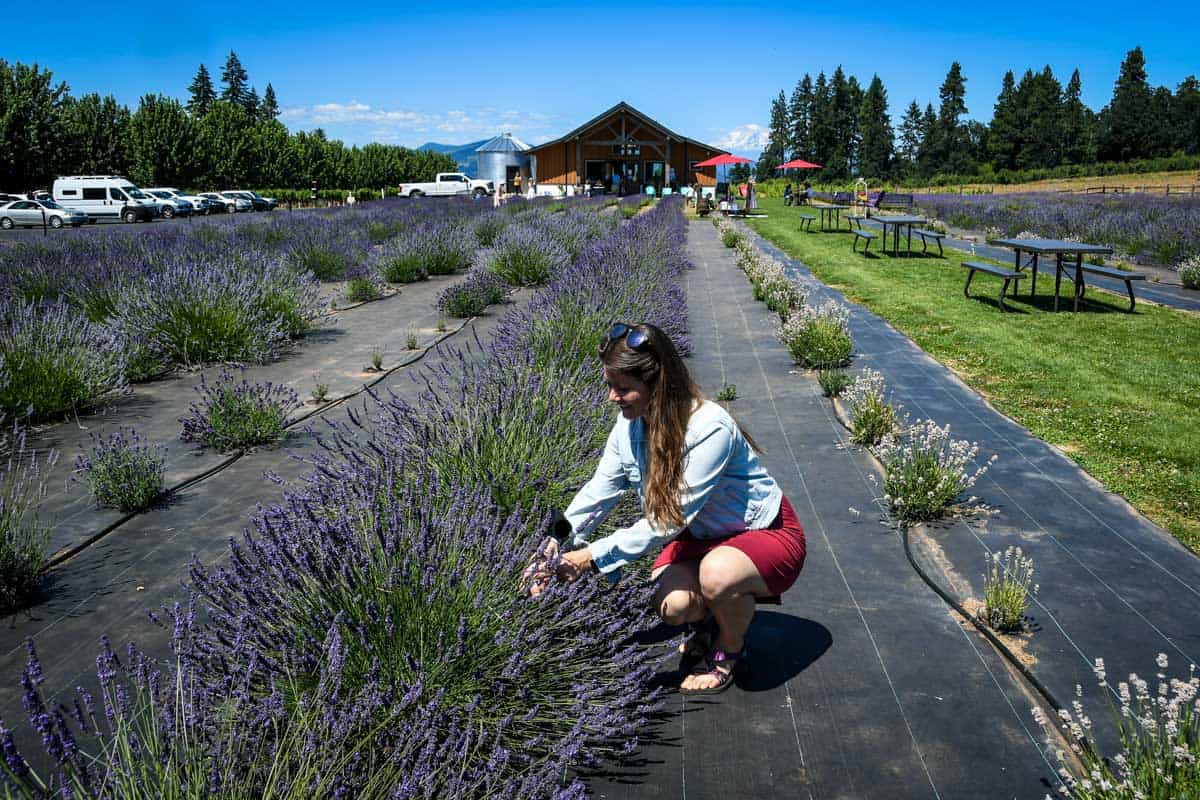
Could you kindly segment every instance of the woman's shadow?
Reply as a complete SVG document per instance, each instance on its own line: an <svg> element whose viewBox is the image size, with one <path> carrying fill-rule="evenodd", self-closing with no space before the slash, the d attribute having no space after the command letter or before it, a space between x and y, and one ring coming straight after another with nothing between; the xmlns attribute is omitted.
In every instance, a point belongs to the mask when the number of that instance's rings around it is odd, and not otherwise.
<svg viewBox="0 0 1200 800"><path fill-rule="evenodd" d="M760 608L756 613L746 637L749 653L745 669L736 678L736 686L744 691L753 692L767 691L776 688L802 672L821 657L831 647L833 640L831 632L818 622L778 611L766 611Z"/></svg>

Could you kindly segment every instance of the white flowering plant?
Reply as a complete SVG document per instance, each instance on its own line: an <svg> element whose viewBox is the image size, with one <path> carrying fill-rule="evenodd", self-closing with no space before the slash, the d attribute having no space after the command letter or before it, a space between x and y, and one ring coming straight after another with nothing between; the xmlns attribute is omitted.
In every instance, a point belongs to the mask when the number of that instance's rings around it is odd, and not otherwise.
<svg viewBox="0 0 1200 800"><path fill-rule="evenodd" d="M1061 796L1075 800L1177 800L1200 797L1200 683L1195 664L1190 665L1186 679L1167 677L1168 657L1161 652L1157 657L1156 690L1152 691L1149 682L1134 673L1116 686L1116 704L1108 682L1103 659L1097 658L1093 669L1101 692L1108 701L1110 713L1119 733L1121 751L1109 759L1094 751L1089 742L1093 724L1082 703L1082 686L1077 688L1071 711L1063 708L1057 721L1083 771L1080 775L1071 773L1069 755L1055 747L1050 721L1040 708L1033 708L1033 716L1043 728L1060 762L1059 774L1063 782L1058 790Z"/></svg>
<svg viewBox="0 0 1200 800"><path fill-rule="evenodd" d="M949 425L940 428L934 420L925 420L883 437L874 451L885 466L884 497L895 516L905 523L939 518L953 501L973 486L995 460L995 455L986 464L971 471L970 467L976 460L979 450L976 443L951 438Z"/></svg>
<svg viewBox="0 0 1200 800"><path fill-rule="evenodd" d="M869 447L877 445L885 435L892 433L896 430L898 422L898 410L885 400L886 385L882 374L877 371L867 368L860 374L842 396L850 417L851 437L855 443Z"/></svg>
<svg viewBox="0 0 1200 800"><path fill-rule="evenodd" d="M995 630L1006 633L1022 630L1030 597L1038 592L1038 587L1033 581L1033 560L1024 554L1021 548L1010 546L1002 554L998 551L991 554L988 560L988 570L985 574L984 621Z"/></svg>
<svg viewBox="0 0 1200 800"><path fill-rule="evenodd" d="M795 363L810 369L826 369L843 365L849 362L853 349L853 343L849 328L849 311L843 306L831 300L817 307L806 305L802 306L782 321L778 329L778 336L788 349Z"/></svg>
<svg viewBox="0 0 1200 800"><path fill-rule="evenodd" d="M1184 288L1189 289L1200 289L1200 255L1194 255L1179 264L1176 268L1180 276Z"/></svg>

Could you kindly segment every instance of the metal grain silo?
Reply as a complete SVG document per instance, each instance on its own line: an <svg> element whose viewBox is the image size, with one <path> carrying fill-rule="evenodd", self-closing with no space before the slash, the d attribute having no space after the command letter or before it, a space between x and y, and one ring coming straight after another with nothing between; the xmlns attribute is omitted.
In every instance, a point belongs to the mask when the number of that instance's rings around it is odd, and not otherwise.
<svg viewBox="0 0 1200 800"><path fill-rule="evenodd" d="M521 174L523 186L528 179L530 170L529 164L530 160L526 152L529 146L509 133L503 133L477 148L477 178L492 181L494 186L505 185L505 191L511 193L514 189L514 176Z"/></svg>

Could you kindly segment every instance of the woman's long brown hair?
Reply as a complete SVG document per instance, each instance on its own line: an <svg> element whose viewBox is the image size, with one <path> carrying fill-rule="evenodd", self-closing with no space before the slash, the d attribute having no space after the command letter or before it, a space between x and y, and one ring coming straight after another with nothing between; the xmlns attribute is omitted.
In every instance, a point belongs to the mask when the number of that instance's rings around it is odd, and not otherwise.
<svg viewBox="0 0 1200 800"><path fill-rule="evenodd" d="M624 337L609 342L599 356L605 367L633 377L647 385L649 392L649 402L643 419L648 433L647 465L645 483L645 509L647 518L660 526L676 527L685 524L678 493L683 485L685 435L691 414L705 399L703 392L692 380L671 339L657 327L649 324L639 324L632 327L648 335L647 342L637 350L630 349ZM757 452L758 446L743 429L742 434Z"/></svg>

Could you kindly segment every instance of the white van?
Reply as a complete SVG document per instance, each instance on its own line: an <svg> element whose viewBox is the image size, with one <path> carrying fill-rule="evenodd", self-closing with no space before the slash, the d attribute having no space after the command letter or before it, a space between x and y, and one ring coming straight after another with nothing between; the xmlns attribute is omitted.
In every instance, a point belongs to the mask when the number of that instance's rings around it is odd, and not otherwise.
<svg viewBox="0 0 1200 800"><path fill-rule="evenodd" d="M120 176L68 176L57 178L53 184L52 191L54 200L65 207L77 209L87 214L92 221L104 219L119 220L131 223L140 220L150 220L161 213L160 202L144 193L125 178Z"/></svg>

